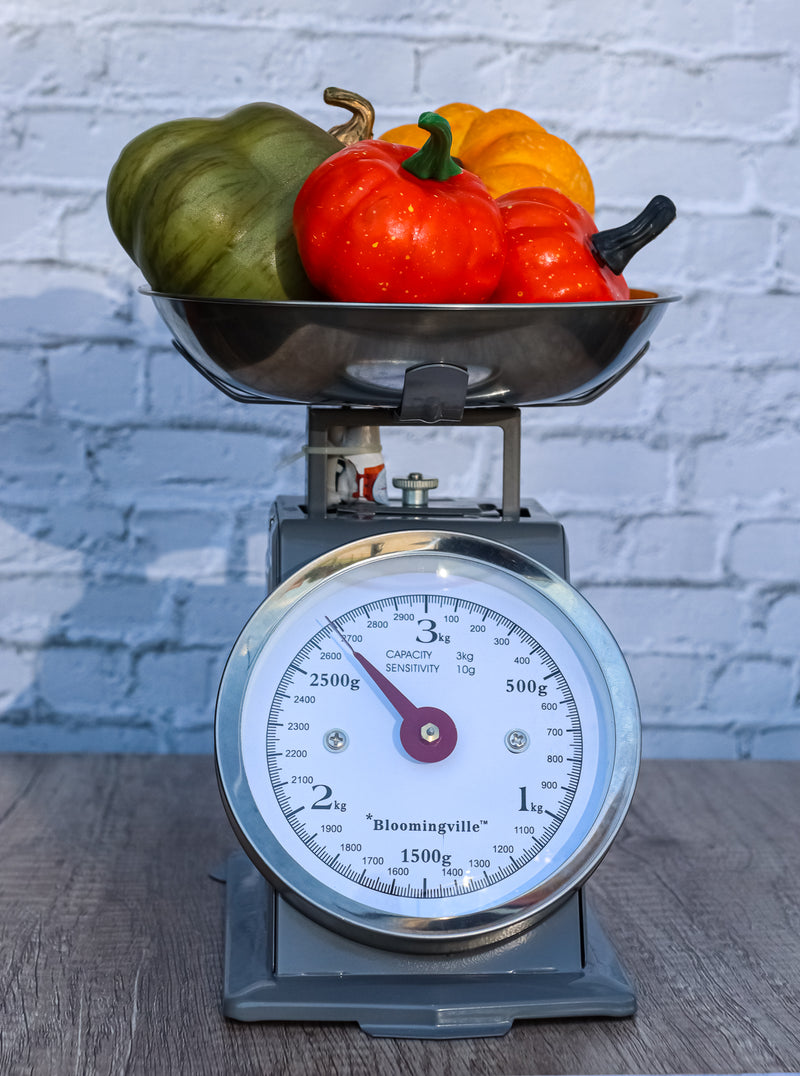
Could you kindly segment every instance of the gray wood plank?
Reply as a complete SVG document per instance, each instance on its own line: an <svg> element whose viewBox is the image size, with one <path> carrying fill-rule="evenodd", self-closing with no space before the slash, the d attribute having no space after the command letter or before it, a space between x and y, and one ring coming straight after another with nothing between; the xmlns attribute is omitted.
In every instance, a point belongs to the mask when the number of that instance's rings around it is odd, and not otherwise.
<svg viewBox="0 0 800 1076"><path fill-rule="evenodd" d="M571 1020L519 1023L504 1038L439 1042L370 1039L352 1025L233 1024L220 1015L224 889L207 872L236 847L216 790L210 757L78 756L0 756L0 1073L170 1073L416 1074L770 1072L800 1070L800 762L647 762L624 830L589 885L590 897L638 987L640 1011L630 1020Z"/></svg>

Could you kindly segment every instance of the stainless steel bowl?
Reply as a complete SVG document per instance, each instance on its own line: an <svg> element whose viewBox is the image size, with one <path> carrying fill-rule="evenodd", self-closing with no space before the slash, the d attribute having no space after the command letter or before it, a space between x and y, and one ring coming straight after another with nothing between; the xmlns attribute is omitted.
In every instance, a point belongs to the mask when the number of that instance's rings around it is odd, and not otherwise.
<svg viewBox="0 0 800 1076"><path fill-rule="evenodd" d="M430 363L451 364L467 370L466 407L583 404L603 392L639 359L668 304L680 297L637 292L627 301L538 304L428 305L335 303L319 301L263 301L196 298L142 290L152 297L179 350L208 378L229 395L251 402L291 402L320 406L398 406L408 368Z"/></svg>

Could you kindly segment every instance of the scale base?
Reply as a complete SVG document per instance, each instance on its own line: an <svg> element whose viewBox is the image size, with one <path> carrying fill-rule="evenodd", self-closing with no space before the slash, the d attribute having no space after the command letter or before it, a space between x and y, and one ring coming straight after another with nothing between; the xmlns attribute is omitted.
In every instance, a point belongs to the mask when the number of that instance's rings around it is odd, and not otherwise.
<svg viewBox="0 0 800 1076"><path fill-rule="evenodd" d="M545 920L519 937L483 950L447 955L424 955L384 951L344 938L307 919L283 900L240 851L228 860L223 1011L228 1018L243 1021L355 1021L365 1033L378 1037L437 1039L501 1036L519 1019L633 1015L636 1005L633 989L607 937L580 890Z"/></svg>

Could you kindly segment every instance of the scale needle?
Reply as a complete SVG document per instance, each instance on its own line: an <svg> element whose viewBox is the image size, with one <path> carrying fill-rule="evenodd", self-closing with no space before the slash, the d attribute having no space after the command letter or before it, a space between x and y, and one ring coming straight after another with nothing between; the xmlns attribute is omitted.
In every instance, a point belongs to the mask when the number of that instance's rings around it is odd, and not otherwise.
<svg viewBox="0 0 800 1076"><path fill-rule="evenodd" d="M336 623L326 616L328 623L380 692L401 718L400 740L407 754L416 761L428 763L441 761L449 756L455 748L458 734L455 724L449 715L438 707L425 706L419 707L414 704L368 659L354 648Z"/></svg>

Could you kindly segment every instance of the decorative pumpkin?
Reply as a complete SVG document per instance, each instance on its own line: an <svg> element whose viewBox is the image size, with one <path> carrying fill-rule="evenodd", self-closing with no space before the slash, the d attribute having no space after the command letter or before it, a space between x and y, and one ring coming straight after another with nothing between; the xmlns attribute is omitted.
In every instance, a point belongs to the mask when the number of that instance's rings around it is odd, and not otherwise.
<svg viewBox="0 0 800 1076"><path fill-rule="evenodd" d="M406 303L475 303L485 301L496 288L503 265L505 247L500 209L479 178L458 166L450 157L451 132L443 116L430 112L420 115L419 125L429 138L421 150L377 140L360 141L322 162L308 177L295 202L294 225L299 252L309 278L321 292L338 301Z"/></svg>
<svg viewBox="0 0 800 1076"><path fill-rule="evenodd" d="M371 137L372 107L356 94L331 88L325 91L326 103L342 105L354 114L350 121L329 133L281 105L254 102L217 119L181 119L160 124L140 134L125 147L110 174L107 190L107 208L111 226L119 241L155 290L193 296L271 300L311 298L315 294L299 259L292 228L293 204L302 184L316 166L354 140Z"/></svg>
<svg viewBox="0 0 800 1076"><path fill-rule="evenodd" d="M497 199L505 227L506 257L501 279L490 301L500 303L538 303L625 300L631 295L622 272L634 254L664 230L676 215L675 205L664 195L656 196L633 221L599 233L591 216L585 209L558 191L548 188L528 188L510 192Z"/></svg>
<svg viewBox="0 0 800 1076"><path fill-rule="evenodd" d="M485 112L472 104L454 103L435 110L449 120L453 130L453 154L465 168L480 176L493 196L497 197L510 191L528 187L547 187L559 190L592 214L595 208L593 184L588 169L574 148L566 141L548 132L538 123L520 111L500 108ZM405 125L388 131L379 137L385 140L417 147L420 143L412 125Z"/></svg>

